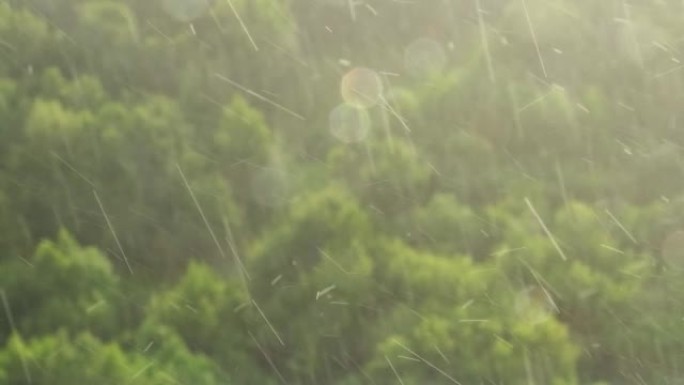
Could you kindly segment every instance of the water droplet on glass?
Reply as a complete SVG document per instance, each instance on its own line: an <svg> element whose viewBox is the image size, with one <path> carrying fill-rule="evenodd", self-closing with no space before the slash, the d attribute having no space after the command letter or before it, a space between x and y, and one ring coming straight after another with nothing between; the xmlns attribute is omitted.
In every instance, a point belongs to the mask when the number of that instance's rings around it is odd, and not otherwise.
<svg viewBox="0 0 684 385"><path fill-rule="evenodd" d="M431 39L425 38L421 38L414 41L405 49L404 56L404 66L406 71L411 75L417 77L425 77L440 71L445 67L447 59L445 52L441 44Z"/></svg>
<svg viewBox="0 0 684 385"><path fill-rule="evenodd" d="M363 141L367 136L371 125L370 118L366 110L357 108L348 104L340 104L331 111L329 118L329 128L332 135L337 139L345 143L353 143Z"/></svg>
<svg viewBox="0 0 684 385"><path fill-rule="evenodd" d="M358 108L369 108L375 105L380 101L383 90L383 84L378 74L374 71L367 68L360 67L356 67L343 76L340 88L342 98L347 103Z"/></svg>

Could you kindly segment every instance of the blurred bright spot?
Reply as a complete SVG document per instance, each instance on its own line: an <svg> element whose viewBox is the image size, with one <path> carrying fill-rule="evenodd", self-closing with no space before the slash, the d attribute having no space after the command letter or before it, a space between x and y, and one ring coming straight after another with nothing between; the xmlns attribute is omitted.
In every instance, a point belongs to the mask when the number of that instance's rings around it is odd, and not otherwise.
<svg viewBox="0 0 684 385"><path fill-rule="evenodd" d="M163 0L163 6L166 12L179 21L184 22L190 22L206 13L210 7L213 0Z"/></svg>
<svg viewBox="0 0 684 385"><path fill-rule="evenodd" d="M374 71L367 68L360 67L356 67L343 76L340 89L343 100L348 104L358 108L369 108L377 104L381 98L383 90L383 84L378 74Z"/></svg>
<svg viewBox="0 0 684 385"><path fill-rule="evenodd" d="M362 141L367 137L371 123L369 115L365 109L360 109L348 104L340 104L330 112L329 118L330 132L337 139L346 143L353 143Z"/></svg>
<svg viewBox="0 0 684 385"><path fill-rule="evenodd" d="M515 310L519 317L525 321L534 324L543 322L550 318L555 309L555 305L550 297L550 294L543 289L535 286L526 288L518 293L515 300Z"/></svg>
<svg viewBox="0 0 684 385"><path fill-rule="evenodd" d="M679 270L684 268L684 230L677 230L668 235L663 242L661 249L661 255L668 268L673 268Z"/></svg>
<svg viewBox="0 0 684 385"><path fill-rule="evenodd" d="M425 38L421 38L414 41L405 49L404 56L404 66L406 71L411 75L417 77L424 77L440 71L445 67L447 60L445 52L441 44L431 39Z"/></svg>
<svg viewBox="0 0 684 385"><path fill-rule="evenodd" d="M265 168L257 171L253 174L251 182L251 188L254 200L260 205L268 207L280 207L287 203L289 198L288 193L288 182L286 174L283 171L271 168Z"/></svg>

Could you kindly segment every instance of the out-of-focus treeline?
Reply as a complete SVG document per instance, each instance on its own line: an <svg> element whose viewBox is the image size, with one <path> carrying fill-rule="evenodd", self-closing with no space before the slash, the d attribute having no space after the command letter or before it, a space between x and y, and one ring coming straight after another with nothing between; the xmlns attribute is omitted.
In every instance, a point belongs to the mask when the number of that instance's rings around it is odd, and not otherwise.
<svg viewBox="0 0 684 385"><path fill-rule="evenodd" d="M681 1L553 0L0 0L0 384L288 384L292 385L487 384L535 385L684 384L684 117L684 5Z"/></svg>

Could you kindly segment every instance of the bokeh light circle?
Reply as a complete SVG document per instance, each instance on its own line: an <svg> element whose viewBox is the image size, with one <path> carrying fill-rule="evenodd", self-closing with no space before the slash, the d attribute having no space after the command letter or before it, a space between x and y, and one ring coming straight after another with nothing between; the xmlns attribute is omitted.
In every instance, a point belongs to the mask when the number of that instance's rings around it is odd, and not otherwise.
<svg viewBox="0 0 684 385"><path fill-rule="evenodd" d="M162 4L165 11L170 15L179 21L184 22L190 22L204 15L210 9L213 0L162 0Z"/></svg>
<svg viewBox="0 0 684 385"><path fill-rule="evenodd" d="M427 77L443 70L447 62L447 56L441 44L431 39L425 38L419 38L408 45L404 52L404 68L411 76L418 77Z"/></svg>
<svg viewBox="0 0 684 385"><path fill-rule="evenodd" d="M370 130L371 122L368 113L365 109L360 109L348 104L343 103L334 108L329 115L329 128L332 135L337 139L345 143L354 143L362 141L366 138Z"/></svg>
<svg viewBox="0 0 684 385"><path fill-rule="evenodd" d="M369 108L374 106L381 100L383 89L383 85L380 76L374 71L370 69L362 67L356 67L344 75L341 82L340 90L343 100L350 105L359 108Z"/></svg>

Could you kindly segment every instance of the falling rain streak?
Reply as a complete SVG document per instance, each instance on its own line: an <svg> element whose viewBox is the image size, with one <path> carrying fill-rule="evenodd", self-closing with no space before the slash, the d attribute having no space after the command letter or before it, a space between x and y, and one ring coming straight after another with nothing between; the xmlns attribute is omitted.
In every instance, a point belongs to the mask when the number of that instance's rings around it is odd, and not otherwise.
<svg viewBox="0 0 684 385"><path fill-rule="evenodd" d="M527 6L526 0L521 0L523 9L525 14L525 18L528 25L530 34L532 38L535 48L539 62L541 68L545 79L549 77L547 73L546 68L542 54L539 45L534 27L532 22L530 16Z"/></svg>
<svg viewBox="0 0 684 385"><path fill-rule="evenodd" d="M232 0L226 0L240 25L245 34L248 38L255 51L258 51L259 49L257 45L249 31L247 27L243 21L240 15L233 4Z"/></svg>
<svg viewBox="0 0 684 385"><path fill-rule="evenodd" d="M114 228L109 218L101 201L99 196L95 190L92 190L93 194L98 205L109 229L111 233L120 252L124 262L131 275L133 274L132 268L125 253Z"/></svg>
<svg viewBox="0 0 684 385"><path fill-rule="evenodd" d="M276 330L258 305L253 299L252 303L267 325L282 346L286 346L284 342Z"/></svg>
<svg viewBox="0 0 684 385"><path fill-rule="evenodd" d="M532 213L536 219L554 247L558 252L564 262L568 258L560 247L555 238L546 225L528 198L525 198L525 202Z"/></svg>
<svg viewBox="0 0 684 385"><path fill-rule="evenodd" d="M218 250L221 257L225 258L227 257L210 224L206 216L189 183L179 164L176 164L177 169L188 192L190 196L208 231Z"/></svg>
<svg viewBox="0 0 684 385"><path fill-rule="evenodd" d="M298 119L305 121L306 119L301 115L278 103L269 98L266 97L222 75L218 74L214 74L215 77L230 84L232 86L259 100L271 105L288 114Z"/></svg>
<svg viewBox="0 0 684 385"><path fill-rule="evenodd" d="M452 382L458 385L463 385L447 373L433 364L417 353L407 347L396 340L394 340L395 343L403 348L428 366L435 370L442 375Z"/></svg>

